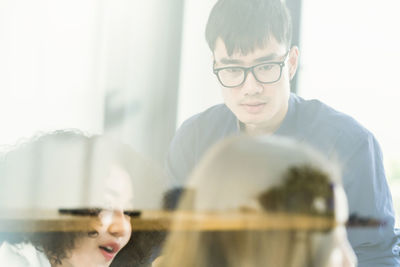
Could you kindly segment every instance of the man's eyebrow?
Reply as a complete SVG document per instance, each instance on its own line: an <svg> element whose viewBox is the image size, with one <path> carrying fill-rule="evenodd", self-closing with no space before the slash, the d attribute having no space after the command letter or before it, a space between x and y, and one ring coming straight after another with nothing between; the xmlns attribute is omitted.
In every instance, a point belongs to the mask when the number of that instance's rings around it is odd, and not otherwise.
<svg viewBox="0 0 400 267"><path fill-rule="evenodd" d="M253 63L259 63L273 60L277 58L277 54L276 53L272 53L255 59L254 61L253 59ZM244 63L244 61L238 59L234 59L225 57L220 59L220 63L228 65L231 64L243 65Z"/></svg>
<svg viewBox="0 0 400 267"><path fill-rule="evenodd" d="M278 55L276 53L273 53L269 54L265 56L258 58L254 60L254 63L259 63L267 61L270 61L276 59Z"/></svg>

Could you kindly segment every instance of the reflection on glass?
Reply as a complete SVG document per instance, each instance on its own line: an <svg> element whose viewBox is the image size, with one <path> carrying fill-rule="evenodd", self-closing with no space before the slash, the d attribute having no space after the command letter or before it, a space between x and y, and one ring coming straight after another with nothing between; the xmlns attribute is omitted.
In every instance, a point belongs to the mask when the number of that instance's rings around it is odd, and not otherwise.
<svg viewBox="0 0 400 267"><path fill-rule="evenodd" d="M76 131L57 131L52 133L40 135L14 148L3 156L0 167L1 180L3 185L0 189L0 235L2 243L0 249L0 266L82 266L108 266L116 259L121 262L121 257L127 257L128 253L118 253L130 242L132 229L130 216L139 215L132 209L137 207L135 203L136 199L135 190L144 190L140 180L150 179L150 176L144 176L147 171L145 161L127 146L102 136L88 136ZM128 261L143 260L131 256Z"/></svg>
<svg viewBox="0 0 400 267"><path fill-rule="evenodd" d="M344 226L348 212L346 196L342 187L337 166L327 161L324 157L308 147L290 140L269 137L257 138L246 136L237 136L223 141L208 151L193 173L178 207L178 213L173 227L174 231L168 239L162 254L156 262L157 266L271 266L275 267L286 266L339 266L346 267L355 266L356 258L347 240ZM184 231L189 220L193 228L198 227L198 231Z"/></svg>

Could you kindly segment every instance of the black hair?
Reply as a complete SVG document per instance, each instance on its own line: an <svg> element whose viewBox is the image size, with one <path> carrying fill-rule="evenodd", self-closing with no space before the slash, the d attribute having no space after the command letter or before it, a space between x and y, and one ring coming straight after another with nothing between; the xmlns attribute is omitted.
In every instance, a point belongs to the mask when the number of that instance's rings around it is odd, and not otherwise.
<svg viewBox="0 0 400 267"><path fill-rule="evenodd" d="M333 185L330 180L328 175L321 170L308 165L303 165L301 166L294 166L290 168L284 176L282 185L270 188L261 194L258 199L263 208L267 211L305 214L312 215L320 215L334 218L334 200ZM318 209L314 204L317 199L323 200L323 209Z"/></svg>
<svg viewBox="0 0 400 267"><path fill-rule="evenodd" d="M29 240L36 248L44 253L49 260L52 265L61 264L63 259L67 258L70 251L75 248L75 244L78 239L85 236L87 234L89 237L88 233L80 232L36 232L29 236Z"/></svg>
<svg viewBox="0 0 400 267"><path fill-rule="evenodd" d="M163 198L162 205L164 210L171 210L169 211L175 210L177 209L179 201L180 201L182 195L185 191L185 188L181 187L175 187L177 188L173 188L164 193Z"/></svg>
<svg viewBox="0 0 400 267"><path fill-rule="evenodd" d="M253 50L257 47L264 47L271 38L275 38L278 43L287 45L288 50L291 45L292 27L290 14L286 6L279 0L219 0L212 9L206 27L206 39L211 50L214 51L217 39L221 38L227 49L228 55L232 55L235 52L239 52L245 55Z"/></svg>

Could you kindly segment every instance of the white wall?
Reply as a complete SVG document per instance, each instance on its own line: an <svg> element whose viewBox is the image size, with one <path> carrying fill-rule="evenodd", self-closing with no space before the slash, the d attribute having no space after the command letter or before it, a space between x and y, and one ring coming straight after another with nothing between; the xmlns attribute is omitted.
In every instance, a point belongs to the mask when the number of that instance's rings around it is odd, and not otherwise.
<svg viewBox="0 0 400 267"><path fill-rule="evenodd" d="M95 132L100 132L102 128L103 102L103 92L97 83L98 71L95 59L99 57L99 50L95 48L98 38L98 20L97 15L100 2L95 0L85 1L76 0L68 1L52 1L48 0L28 1L18 0L14 1L0 1L0 119L1 123L0 140L0 145L11 144L23 137L28 137L38 131L48 131L60 128L79 128L86 131Z"/></svg>
<svg viewBox="0 0 400 267"><path fill-rule="evenodd" d="M185 3L183 27L183 36L182 45L181 64L179 94L177 126L179 126L184 120L193 115L204 110L214 104L223 102L218 82L212 71L212 54L205 40L205 30L207 19L213 5L215 4L216 0L186 0Z"/></svg>
<svg viewBox="0 0 400 267"><path fill-rule="evenodd" d="M303 97L320 99L339 110L351 115L373 132L382 147L386 172L392 192L397 218L397 225L400 225L400 129L398 117L400 113L399 101L400 97L399 72L400 53L399 16L400 4L399 0L383 0L378 2L370 0L355 0L351 1L343 0L332 1L322 0L304 0L303 7L301 63L299 75L299 92Z"/></svg>

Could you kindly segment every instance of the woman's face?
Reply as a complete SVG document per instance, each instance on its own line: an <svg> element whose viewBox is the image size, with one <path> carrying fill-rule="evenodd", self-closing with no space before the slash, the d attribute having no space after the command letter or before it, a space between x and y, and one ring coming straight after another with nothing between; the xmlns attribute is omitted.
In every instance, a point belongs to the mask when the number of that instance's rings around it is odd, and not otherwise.
<svg viewBox="0 0 400 267"><path fill-rule="evenodd" d="M77 239L74 247L70 252L66 259L62 260L62 266L87 267L102 267L109 266L116 255L129 241L131 234L131 226L130 217L124 214L124 209L132 207L133 200L132 183L131 178L127 172L117 165L112 165L108 175L103 181L104 189L98 192L102 200L99 205L105 207L93 221L91 227L93 230L87 236Z"/></svg>
<svg viewBox="0 0 400 267"><path fill-rule="evenodd" d="M71 265L77 267L102 267L109 266L116 255L129 241L131 234L131 228L130 217L124 214L122 210L104 210L99 213L98 219L94 220L93 225L94 231L90 232L87 236L80 238L76 240L74 249L70 251L69 257L63 260L62 266L67 266Z"/></svg>

